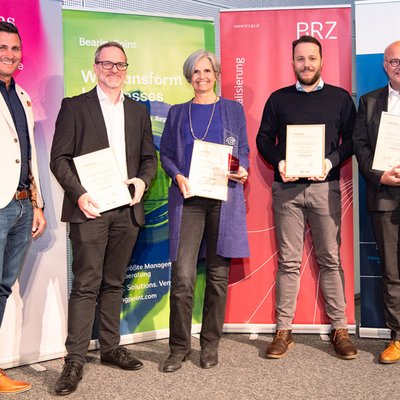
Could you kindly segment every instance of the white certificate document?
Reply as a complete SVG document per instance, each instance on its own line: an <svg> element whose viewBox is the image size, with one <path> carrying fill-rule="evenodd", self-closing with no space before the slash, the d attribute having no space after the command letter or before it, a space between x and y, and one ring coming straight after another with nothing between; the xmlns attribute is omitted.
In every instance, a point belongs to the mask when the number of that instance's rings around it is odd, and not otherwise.
<svg viewBox="0 0 400 400"><path fill-rule="evenodd" d="M130 203L132 199L128 187L123 179L113 152L111 148L104 149L73 158L74 163L76 168L82 185L99 205L99 213L107 211Z"/></svg>
<svg viewBox="0 0 400 400"><path fill-rule="evenodd" d="M189 175L190 194L196 196L211 198L226 201L228 188L228 179L226 175L229 168L229 158L232 153L232 146L212 143L198 140L195 140L194 143Z"/></svg>
<svg viewBox="0 0 400 400"><path fill-rule="evenodd" d="M325 145L325 124L306 125L287 125L286 146L286 177L318 177L324 175Z"/></svg>
<svg viewBox="0 0 400 400"><path fill-rule="evenodd" d="M400 116L392 114L386 112L382 112L378 133L377 141L374 156L372 167L373 170L387 171L400 164Z"/></svg>

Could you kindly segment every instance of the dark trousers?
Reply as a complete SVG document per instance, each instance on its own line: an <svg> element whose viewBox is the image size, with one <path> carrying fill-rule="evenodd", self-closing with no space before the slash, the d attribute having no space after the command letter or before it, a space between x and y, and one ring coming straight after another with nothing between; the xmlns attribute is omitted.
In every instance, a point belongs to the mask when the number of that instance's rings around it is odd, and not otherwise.
<svg viewBox="0 0 400 400"><path fill-rule="evenodd" d="M99 342L102 353L107 353L120 344L120 315L126 270L139 229L133 224L130 207L124 207L103 213L101 217L81 223L70 223L70 236L73 252L73 261L72 268L74 276L72 289L68 306L68 336L66 342L68 354L65 361L75 361L81 364L85 363L85 356L90 342L97 302L99 315Z"/></svg>
<svg viewBox="0 0 400 400"><path fill-rule="evenodd" d="M197 264L200 246L204 234L206 242L206 284L203 308L202 326L200 336L200 347L217 347L221 337L225 314L226 299L230 264L230 259L216 255L220 209L220 201L198 197L185 200L182 216L177 260L172 263L172 270L170 300L170 337L169 341L171 352L184 352L190 349L191 343L191 331L194 290L197 272Z"/></svg>
<svg viewBox="0 0 400 400"><path fill-rule="evenodd" d="M379 251L382 263L382 271L384 310L386 325L391 331L392 339L400 340L400 248L399 235L400 223L400 208L390 212L372 212L371 214L375 236Z"/></svg>

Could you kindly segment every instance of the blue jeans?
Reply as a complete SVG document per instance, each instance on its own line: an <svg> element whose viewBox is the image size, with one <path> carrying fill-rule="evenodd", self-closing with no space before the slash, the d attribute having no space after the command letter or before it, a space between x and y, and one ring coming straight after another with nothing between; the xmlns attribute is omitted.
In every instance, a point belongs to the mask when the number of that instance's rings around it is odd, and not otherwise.
<svg viewBox="0 0 400 400"><path fill-rule="evenodd" d="M13 200L4 208L0 209L0 327L3 318L7 299L10 295L14 284L16 280L25 255L26 251L31 239L31 235L33 215L33 210L31 202L28 198L24 200Z"/></svg>

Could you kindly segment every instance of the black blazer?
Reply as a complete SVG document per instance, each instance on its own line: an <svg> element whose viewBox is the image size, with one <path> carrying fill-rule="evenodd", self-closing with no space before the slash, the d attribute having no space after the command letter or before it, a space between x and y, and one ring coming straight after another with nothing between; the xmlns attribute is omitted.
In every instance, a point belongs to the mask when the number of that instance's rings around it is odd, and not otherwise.
<svg viewBox="0 0 400 400"><path fill-rule="evenodd" d="M372 170L372 165L377 139L380 121L382 111L387 111L388 95L388 86L381 88L364 95L360 98L358 112L355 123L353 134L353 146L360 170L367 183L367 207L369 211L391 211L397 208L400 204L400 187L395 186L381 185L380 181L383 171Z"/></svg>
<svg viewBox="0 0 400 400"><path fill-rule="evenodd" d="M65 192L63 204L61 220L65 222L83 222L87 219L80 209L77 203L78 198L87 191L81 186L72 158L109 147L106 127L96 89L96 87L89 92L70 98L64 98L56 122L56 126L51 151L50 168ZM147 107L125 96L124 102L126 155L128 175L129 178L137 177L141 179L149 186L156 173L157 167L157 158L152 135L151 124ZM141 202L132 207L132 216L137 225L141 226L145 223L143 203ZM134 189L132 184L130 188L132 196Z"/></svg>

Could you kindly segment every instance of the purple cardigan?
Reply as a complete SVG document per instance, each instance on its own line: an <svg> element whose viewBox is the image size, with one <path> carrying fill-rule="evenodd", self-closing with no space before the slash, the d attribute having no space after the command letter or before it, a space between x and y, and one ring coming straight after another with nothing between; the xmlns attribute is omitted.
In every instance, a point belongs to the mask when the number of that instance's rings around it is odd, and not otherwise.
<svg viewBox="0 0 400 400"><path fill-rule="evenodd" d="M168 204L169 222L170 261L176 261L178 249L182 211L184 199L175 180L176 175L184 169L185 159L183 126L188 120L188 110L189 102L175 105L170 108L160 144L160 158L162 166L172 180L169 190ZM223 201L221 205L218 241L217 246L217 254L224 257L233 258L249 257L249 251L246 222L246 211L245 207L243 185L229 179L227 201ZM224 142L234 143L234 154L238 155L240 165L248 170L249 164L248 156L249 150L246 129L246 122L243 108L238 102L220 98L222 124L224 129Z"/></svg>

